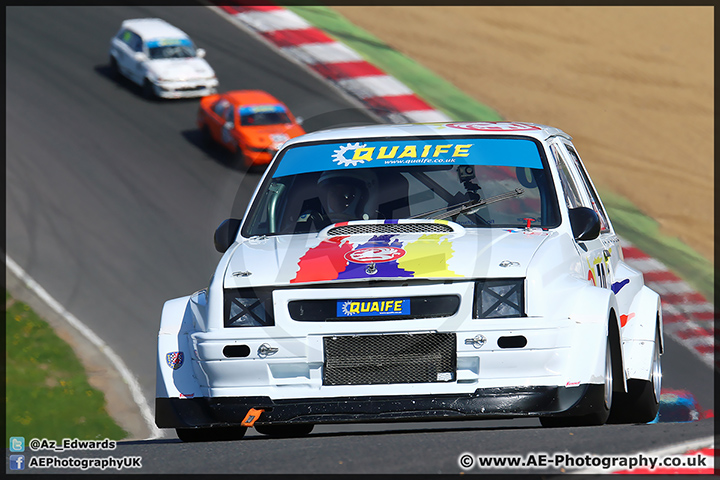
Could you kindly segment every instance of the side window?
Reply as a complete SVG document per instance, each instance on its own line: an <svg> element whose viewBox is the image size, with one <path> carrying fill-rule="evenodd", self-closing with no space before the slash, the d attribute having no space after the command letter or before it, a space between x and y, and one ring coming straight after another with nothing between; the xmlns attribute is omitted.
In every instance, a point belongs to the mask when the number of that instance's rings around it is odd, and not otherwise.
<svg viewBox="0 0 720 480"><path fill-rule="evenodd" d="M136 52L142 52L142 41L140 37L132 31L128 30L124 30L118 34L118 38L128 45L130 49Z"/></svg>
<svg viewBox="0 0 720 480"><path fill-rule="evenodd" d="M133 42L134 42L133 46L133 50L137 52L142 52L143 50L143 42L141 38L137 35L135 33Z"/></svg>
<svg viewBox="0 0 720 480"><path fill-rule="evenodd" d="M234 123L233 118L233 106L228 104L223 116L225 121L225 122L229 122Z"/></svg>
<svg viewBox="0 0 720 480"><path fill-rule="evenodd" d="M225 100L221 99L212 107L212 109L217 116L222 117L225 110L229 103Z"/></svg>
<svg viewBox="0 0 720 480"><path fill-rule="evenodd" d="M572 145L564 144L576 169L580 174L581 179L590 195L592 207L599 216L601 225L601 232L607 232L610 230L609 223L607 216L596 192L576 151Z"/></svg>
<svg viewBox="0 0 720 480"><path fill-rule="evenodd" d="M578 187L574 179L570 169L561 153L557 144L552 144L551 149L556 163L562 186L566 203L568 208L575 208L583 206L582 197Z"/></svg>
<svg viewBox="0 0 720 480"><path fill-rule="evenodd" d="M132 38L132 32L126 29L123 29L117 33L117 38L129 46Z"/></svg>

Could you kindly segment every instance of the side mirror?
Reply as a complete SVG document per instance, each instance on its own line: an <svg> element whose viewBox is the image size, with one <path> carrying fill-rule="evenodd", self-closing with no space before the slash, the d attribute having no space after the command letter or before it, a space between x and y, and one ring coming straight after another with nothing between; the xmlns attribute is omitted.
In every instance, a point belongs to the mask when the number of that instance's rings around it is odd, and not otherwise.
<svg viewBox="0 0 720 480"><path fill-rule="evenodd" d="M197 58L204 58L206 54L206 52L203 48L199 48L196 50L196 54Z"/></svg>
<svg viewBox="0 0 720 480"><path fill-rule="evenodd" d="M237 236L241 222L239 219L230 218L223 221L216 230L214 236L214 244L217 251L221 253L226 252Z"/></svg>
<svg viewBox="0 0 720 480"><path fill-rule="evenodd" d="M134 59L138 62L143 62L148 60L148 58L146 54L142 52L136 52L134 55Z"/></svg>
<svg viewBox="0 0 720 480"><path fill-rule="evenodd" d="M232 130L234 127L234 126L233 122L229 121L228 121L224 123L223 128L228 130Z"/></svg>
<svg viewBox="0 0 720 480"><path fill-rule="evenodd" d="M298 125L302 125L304 121L304 117L300 116L296 116L295 118Z"/></svg>
<svg viewBox="0 0 720 480"><path fill-rule="evenodd" d="M569 210L570 223L574 237L577 240L586 241L595 239L599 236L601 227L599 217L595 211L586 207L579 207Z"/></svg>

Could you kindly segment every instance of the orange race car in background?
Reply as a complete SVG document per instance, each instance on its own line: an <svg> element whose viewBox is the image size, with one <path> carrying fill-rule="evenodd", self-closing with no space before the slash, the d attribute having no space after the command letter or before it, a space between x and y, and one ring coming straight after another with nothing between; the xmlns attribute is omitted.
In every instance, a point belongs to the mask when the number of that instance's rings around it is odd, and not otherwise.
<svg viewBox="0 0 720 480"><path fill-rule="evenodd" d="M240 90L207 96L201 99L197 120L199 128L207 141L219 143L236 156L236 160L247 168L266 165L270 162L281 145L288 140L306 133L299 122L284 104L268 93L258 90Z"/></svg>

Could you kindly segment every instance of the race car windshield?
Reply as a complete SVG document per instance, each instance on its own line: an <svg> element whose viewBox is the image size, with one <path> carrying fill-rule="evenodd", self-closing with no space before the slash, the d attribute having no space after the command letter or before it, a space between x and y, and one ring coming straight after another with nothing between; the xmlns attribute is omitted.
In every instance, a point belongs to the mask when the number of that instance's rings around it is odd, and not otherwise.
<svg viewBox="0 0 720 480"><path fill-rule="evenodd" d="M275 107L265 110L255 107L240 107L240 121L242 126L261 126L291 123L287 114L283 109Z"/></svg>
<svg viewBox="0 0 720 480"><path fill-rule="evenodd" d="M278 161L272 175L267 176L243 226L243 235L248 236L316 232L334 223L358 220L447 219L468 228L518 228L527 226L528 218L533 227L551 228L559 225L560 219L557 200L542 149L532 139L486 138L488 137L391 141L373 140L304 145L289 148Z"/></svg>
<svg viewBox="0 0 720 480"><path fill-rule="evenodd" d="M164 59L178 59L196 57L196 52L195 47L188 40L180 40L176 41L152 42L148 43L148 57L153 60Z"/></svg>

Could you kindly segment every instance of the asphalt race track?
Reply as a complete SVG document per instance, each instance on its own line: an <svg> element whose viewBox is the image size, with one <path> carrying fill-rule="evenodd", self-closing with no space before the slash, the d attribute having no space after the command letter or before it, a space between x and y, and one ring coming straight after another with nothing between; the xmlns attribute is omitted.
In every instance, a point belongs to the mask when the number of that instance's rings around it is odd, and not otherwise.
<svg viewBox="0 0 720 480"><path fill-rule="evenodd" d="M221 90L259 88L274 94L305 120L306 130L377 122L354 103L299 66L288 60L206 7L111 7L7 7L6 12L6 179L7 253L71 313L87 325L118 353L137 378L150 405L154 399L156 338L163 301L205 288L220 256L213 248L213 232L222 219L242 214L260 175L229 168L224 151L202 147L195 125L198 100L148 101L131 84L110 79L107 66L109 41L125 18L160 16L189 33L217 72ZM183 445L170 430L166 439L122 442L112 455L143 455L143 473L459 473L458 457L466 451L474 454L548 452L628 454L712 435L712 420L690 423L543 429L536 420L320 426L309 437L298 439L270 439L251 432L243 441ZM713 406L712 370L678 344L667 338L663 387L690 390L705 409ZM93 456L90 451L73 456Z"/></svg>

